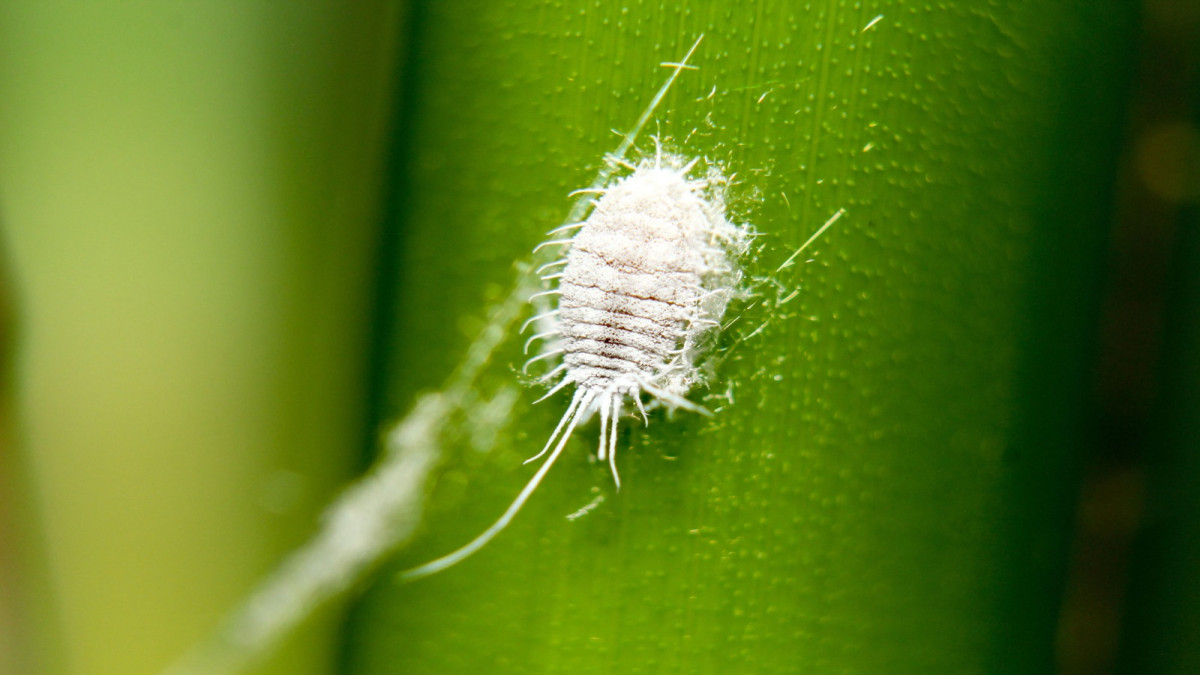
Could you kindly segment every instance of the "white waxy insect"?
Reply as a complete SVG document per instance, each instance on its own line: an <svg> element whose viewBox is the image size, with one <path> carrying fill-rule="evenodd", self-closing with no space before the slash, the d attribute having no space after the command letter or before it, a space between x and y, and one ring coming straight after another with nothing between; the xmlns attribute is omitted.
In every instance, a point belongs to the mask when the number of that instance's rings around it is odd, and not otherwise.
<svg viewBox="0 0 1200 675"><path fill-rule="evenodd" d="M555 384L543 399L567 387L575 388L569 406L542 451L528 461L550 455L498 521L462 549L401 574L408 579L429 575L455 564L481 548L509 524L560 455L577 425L599 412L600 422L599 460L607 460L618 488L620 484L616 466L617 426L627 398L647 421L643 393L669 408L707 412L684 397L703 378L698 363L710 333L717 329L730 299L737 293L742 276L736 263L747 247L750 229L727 221L724 203L726 180L718 168L710 167L702 178L689 177L699 162L663 152L660 144L655 154L636 166L624 165L633 171L601 191L587 220L551 231L551 235L574 231L572 238L548 241L538 248L556 245L566 246L563 258L542 267L547 281L557 281L557 288L534 296L558 296L558 308L533 318L549 328L533 338L546 340L547 350L529 362L561 357L561 363L541 379Z"/></svg>

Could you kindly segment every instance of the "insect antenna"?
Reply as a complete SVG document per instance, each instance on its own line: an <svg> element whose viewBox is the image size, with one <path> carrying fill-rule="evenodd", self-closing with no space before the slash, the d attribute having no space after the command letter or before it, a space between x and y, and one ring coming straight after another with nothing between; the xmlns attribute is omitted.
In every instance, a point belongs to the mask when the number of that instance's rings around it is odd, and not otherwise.
<svg viewBox="0 0 1200 675"><path fill-rule="evenodd" d="M400 573L397 578L401 581L409 581L431 575L444 570L460 562L478 551L508 526L538 486L562 452L576 427L586 415L597 392L580 388L576 393L572 402L546 446L547 450L561 432L561 436L552 453L529 481L521 492L496 522L467 544L451 553L419 566Z"/></svg>

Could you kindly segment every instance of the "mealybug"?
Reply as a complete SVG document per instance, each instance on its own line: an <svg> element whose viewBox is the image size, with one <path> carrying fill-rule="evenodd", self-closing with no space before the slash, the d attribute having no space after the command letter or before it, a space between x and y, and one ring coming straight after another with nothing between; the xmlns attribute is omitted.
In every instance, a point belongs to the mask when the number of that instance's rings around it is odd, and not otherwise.
<svg viewBox="0 0 1200 675"><path fill-rule="evenodd" d="M558 228L551 235L575 232L570 238L549 240L540 246L565 246L565 255L540 269L544 281L557 282L557 287L534 296L558 296L558 308L532 318L548 328L530 340L545 340L548 348L529 362L561 357L561 363L541 379L554 385L540 401L567 387L575 387L569 406L543 449L528 462L550 455L498 521L466 546L446 556L401 574L408 580L438 572L471 555L507 526L542 480L565 447L575 427L598 411L600 418L599 460L607 460L619 489L616 462L617 426L626 399L631 399L646 422L643 392L667 407L707 412L684 397L702 378L697 363L708 335L718 328L727 305L739 288L741 275L736 261L748 247L749 231L726 220L724 194L727 181L719 169L710 166L702 178L689 177L699 161L664 153L659 143L655 155L635 165L620 164L633 172L598 192L587 219Z"/></svg>

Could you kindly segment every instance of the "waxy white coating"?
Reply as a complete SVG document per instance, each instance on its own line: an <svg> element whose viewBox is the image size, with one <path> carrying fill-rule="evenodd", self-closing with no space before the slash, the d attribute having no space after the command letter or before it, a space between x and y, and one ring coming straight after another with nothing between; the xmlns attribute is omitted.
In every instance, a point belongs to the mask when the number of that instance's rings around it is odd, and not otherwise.
<svg viewBox="0 0 1200 675"><path fill-rule="evenodd" d="M724 190L727 181L718 169L711 167L703 179L688 178L698 161L664 154L659 146L654 157L643 161L628 175L603 190L587 220L554 231L578 230L572 238L547 242L542 245L568 245L564 258L543 268L563 268L542 278L558 282L558 288L535 295L558 295L558 308L540 317L553 327L534 337L545 340L548 348L530 363L561 355L562 362L541 379L549 383L559 378L545 398L573 384L573 399L544 448L528 462L550 455L498 521L458 551L401 574L405 580L426 576L448 568L479 550L510 523L561 454L576 426L598 411L600 416L599 460L608 460L618 490L620 485L616 464L617 427L624 401L631 398L645 420L644 393L668 407L707 412L683 396L703 378L697 366L706 334L718 328L727 305L739 287L741 276L735 261L745 252L750 230L730 223L725 217Z"/></svg>

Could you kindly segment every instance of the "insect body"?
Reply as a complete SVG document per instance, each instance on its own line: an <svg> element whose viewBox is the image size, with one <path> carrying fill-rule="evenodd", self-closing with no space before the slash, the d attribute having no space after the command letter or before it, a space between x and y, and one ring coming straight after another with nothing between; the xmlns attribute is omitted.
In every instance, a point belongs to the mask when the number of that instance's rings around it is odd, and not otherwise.
<svg viewBox="0 0 1200 675"><path fill-rule="evenodd" d="M723 194L726 181L718 169L710 168L703 179L688 178L698 162L663 153L660 147L653 158L644 159L630 174L602 191L588 219L555 231L577 230L573 237L544 244L569 246L563 258L541 269L562 268L542 279L558 282L558 288L537 295L558 295L558 308L537 318L550 322L552 328L534 337L547 340L549 348L530 362L561 356L562 362L542 379L556 382L545 398L567 387L575 386L571 402L544 448L528 462L550 455L496 524L458 551L400 575L405 579L426 576L457 563L483 546L511 521L562 452L576 426L596 413L600 416L599 460L607 460L619 489L616 465L617 426L625 400L630 398L646 420L642 394L649 395L667 407L706 412L684 397L703 378L697 364L705 337L716 328L741 279L735 260L745 251L749 230L726 221Z"/></svg>
<svg viewBox="0 0 1200 675"><path fill-rule="evenodd" d="M645 418L641 397L643 391L670 406L702 411L683 397L700 378L695 362L700 353L699 340L717 326L739 278L733 259L744 244L744 231L726 221L717 177L689 181L687 175L696 164L677 157L663 157L661 152L603 193L591 215L570 243L558 287L559 303L554 334L564 361L551 375L563 374L553 391L574 384L576 393L564 419L567 436L578 420L598 411L601 418L600 460L607 458L619 487L615 458L617 421L625 398L632 399Z"/></svg>

